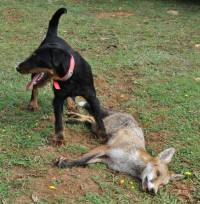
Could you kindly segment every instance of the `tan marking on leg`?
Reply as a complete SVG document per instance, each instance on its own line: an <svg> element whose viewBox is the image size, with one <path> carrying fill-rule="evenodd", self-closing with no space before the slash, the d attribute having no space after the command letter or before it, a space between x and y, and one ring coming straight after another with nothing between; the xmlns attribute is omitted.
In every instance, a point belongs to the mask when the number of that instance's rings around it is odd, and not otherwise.
<svg viewBox="0 0 200 204"><path fill-rule="evenodd" d="M71 118L75 120L73 121L83 122L87 122L92 124L96 123L94 117L93 116L85 115L74 112L68 112L67 115Z"/></svg>
<svg viewBox="0 0 200 204"><path fill-rule="evenodd" d="M67 107L68 111L78 112L78 109L75 103L72 99L71 97L68 97L66 100Z"/></svg>
<svg viewBox="0 0 200 204"><path fill-rule="evenodd" d="M39 89L35 88L32 90L32 94L31 99L28 105L28 110L33 111L34 112L39 110L38 99L38 90Z"/></svg>

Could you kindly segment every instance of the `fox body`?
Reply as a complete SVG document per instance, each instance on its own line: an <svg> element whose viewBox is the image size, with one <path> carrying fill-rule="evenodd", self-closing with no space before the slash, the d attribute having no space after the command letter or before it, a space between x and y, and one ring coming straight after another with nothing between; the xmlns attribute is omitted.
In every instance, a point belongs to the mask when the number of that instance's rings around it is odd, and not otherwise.
<svg viewBox="0 0 200 204"><path fill-rule="evenodd" d="M155 157L151 156L145 149L145 140L144 135L142 130L139 126L137 122L130 114L110 111L111 110L104 110L105 116L103 120L106 132L109 138L106 144L95 148L88 153L84 155L79 159L71 161L68 160L63 157L59 158L56 164L61 168L69 168L69 167L86 165L86 164L99 162L107 164L109 168L119 172L123 172L135 177L139 178L142 182L142 186L143 190L146 190L151 192L156 193L160 187L168 183L170 180L182 178L182 174L175 174L169 171L167 165L171 160L175 152L175 148L169 148L165 150ZM79 113L70 112L68 122L87 122L91 124L93 132L97 131L96 130L96 124L94 119L92 116L77 114Z"/></svg>

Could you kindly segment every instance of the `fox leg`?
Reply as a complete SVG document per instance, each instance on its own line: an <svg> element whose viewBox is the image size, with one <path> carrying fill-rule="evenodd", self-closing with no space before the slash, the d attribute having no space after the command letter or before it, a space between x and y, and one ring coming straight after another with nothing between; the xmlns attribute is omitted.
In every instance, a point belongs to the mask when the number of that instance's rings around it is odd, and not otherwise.
<svg viewBox="0 0 200 204"><path fill-rule="evenodd" d="M84 166L88 164L95 163L105 163L106 165L108 157L106 155L107 151L109 150L108 145L103 145L101 146L96 148L90 151L89 153L85 154L80 158L76 160L70 160L72 161L65 159L67 158L61 157L56 161L55 165L59 167L60 168L70 168L80 166Z"/></svg>

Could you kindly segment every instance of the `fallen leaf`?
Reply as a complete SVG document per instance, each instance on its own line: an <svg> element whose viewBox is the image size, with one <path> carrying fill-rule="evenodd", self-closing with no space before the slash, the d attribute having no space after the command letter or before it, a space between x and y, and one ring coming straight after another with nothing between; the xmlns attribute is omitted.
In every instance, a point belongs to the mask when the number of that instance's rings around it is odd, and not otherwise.
<svg viewBox="0 0 200 204"><path fill-rule="evenodd" d="M99 38L103 41L108 40L110 38L103 37Z"/></svg>
<svg viewBox="0 0 200 204"><path fill-rule="evenodd" d="M179 12L176 10L168 10L167 13L171 15L175 15L175 16L179 15Z"/></svg>
<svg viewBox="0 0 200 204"><path fill-rule="evenodd" d="M196 47L199 51L200 49L200 44L195 44L195 49Z"/></svg>
<svg viewBox="0 0 200 204"><path fill-rule="evenodd" d="M134 14L130 12L126 11L121 11L121 10L117 12L103 12L98 14L97 17L101 19L103 18L118 17L127 17L135 15Z"/></svg>
<svg viewBox="0 0 200 204"><path fill-rule="evenodd" d="M195 81L200 81L200 77L196 77L198 78L194 78Z"/></svg>
<svg viewBox="0 0 200 204"><path fill-rule="evenodd" d="M39 201L39 199L37 195L36 194L32 194L31 197L34 203L40 202Z"/></svg>
<svg viewBox="0 0 200 204"><path fill-rule="evenodd" d="M1 200L2 204L7 204L7 202L4 198L4 200Z"/></svg>

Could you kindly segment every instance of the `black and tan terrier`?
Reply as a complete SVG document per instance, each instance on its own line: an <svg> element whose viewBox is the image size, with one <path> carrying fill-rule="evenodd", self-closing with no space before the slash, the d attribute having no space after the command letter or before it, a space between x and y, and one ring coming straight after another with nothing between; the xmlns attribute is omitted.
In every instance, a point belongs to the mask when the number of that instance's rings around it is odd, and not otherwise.
<svg viewBox="0 0 200 204"><path fill-rule="evenodd" d="M37 49L26 59L17 66L16 70L22 74L32 74L32 80L28 83L27 88L32 90L32 94L29 106L30 109L37 109L38 105L37 98L38 92L37 88L43 86L47 82L51 80L55 81L53 84L54 96L53 103L55 119L55 136L56 144L60 145L64 142L63 122L62 118L63 112L63 105L66 98L70 97L74 98L77 96L81 96L86 99L90 105L94 117L98 126L99 131L98 134L104 137L105 131L104 125L102 119L102 112L100 108L100 104L98 98L96 97L96 93L93 81L93 77L90 65L87 62L79 53L75 51L61 38L57 36L57 31L59 20L62 14L67 12L66 8L59 8L50 20L48 30L45 38Z"/></svg>

